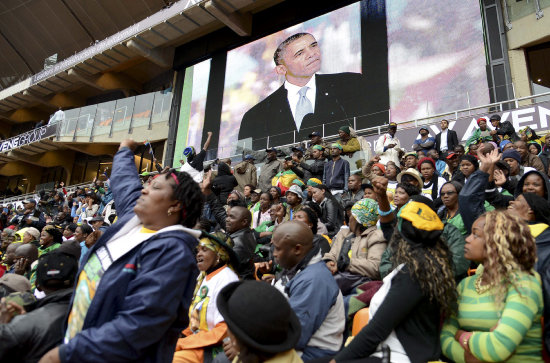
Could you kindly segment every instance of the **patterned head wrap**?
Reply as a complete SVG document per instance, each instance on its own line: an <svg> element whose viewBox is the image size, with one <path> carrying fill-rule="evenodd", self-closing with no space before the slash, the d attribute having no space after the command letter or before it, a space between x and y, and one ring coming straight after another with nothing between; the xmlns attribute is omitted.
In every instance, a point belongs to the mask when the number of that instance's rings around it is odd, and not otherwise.
<svg viewBox="0 0 550 363"><path fill-rule="evenodd" d="M227 264L231 263L230 256L228 251L231 247L231 240L223 233L218 232L213 234L204 234L199 241L199 245L207 248L214 252L219 256L220 260Z"/></svg>
<svg viewBox="0 0 550 363"><path fill-rule="evenodd" d="M314 187L322 184L322 181L316 178L311 178L307 181L307 185L312 186Z"/></svg>
<svg viewBox="0 0 550 363"><path fill-rule="evenodd" d="M378 207L378 203L372 199L366 198L362 199L354 204L351 210L351 212L355 219L365 227L370 227L376 225L379 218Z"/></svg>
<svg viewBox="0 0 550 363"><path fill-rule="evenodd" d="M291 183L291 184L295 184L303 188L306 185L299 179L298 178L294 179Z"/></svg>

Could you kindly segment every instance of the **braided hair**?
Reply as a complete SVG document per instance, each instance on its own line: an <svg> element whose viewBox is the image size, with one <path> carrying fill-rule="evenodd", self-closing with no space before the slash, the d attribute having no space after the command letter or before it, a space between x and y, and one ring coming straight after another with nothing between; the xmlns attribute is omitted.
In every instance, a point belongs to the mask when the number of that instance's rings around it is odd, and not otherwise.
<svg viewBox="0 0 550 363"><path fill-rule="evenodd" d="M173 186L174 190L173 198L181 202L182 204L182 208L181 217L179 223L186 227L191 228L195 226L201 215L203 209L204 197L198 183L194 181L192 177L188 173L177 171L173 169L165 174L166 179L172 178L171 177L170 173L175 174L179 183Z"/></svg>

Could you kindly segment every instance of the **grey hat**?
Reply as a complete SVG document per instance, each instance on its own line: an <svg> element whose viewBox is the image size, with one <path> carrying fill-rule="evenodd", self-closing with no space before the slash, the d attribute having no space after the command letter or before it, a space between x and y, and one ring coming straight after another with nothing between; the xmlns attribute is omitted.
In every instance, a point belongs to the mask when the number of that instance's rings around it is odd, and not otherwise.
<svg viewBox="0 0 550 363"><path fill-rule="evenodd" d="M40 231L37 229L33 227L28 227L25 232L25 233L29 233L35 240L38 240L40 237Z"/></svg>
<svg viewBox="0 0 550 363"><path fill-rule="evenodd" d="M3 285L17 292L21 292L30 291L31 287L30 281L26 277L11 273L9 274L4 274L0 279L0 285Z"/></svg>
<svg viewBox="0 0 550 363"><path fill-rule="evenodd" d="M302 189L297 185L291 185L289 189L285 192L285 195L291 192L295 194L302 200L303 200L303 198Z"/></svg>

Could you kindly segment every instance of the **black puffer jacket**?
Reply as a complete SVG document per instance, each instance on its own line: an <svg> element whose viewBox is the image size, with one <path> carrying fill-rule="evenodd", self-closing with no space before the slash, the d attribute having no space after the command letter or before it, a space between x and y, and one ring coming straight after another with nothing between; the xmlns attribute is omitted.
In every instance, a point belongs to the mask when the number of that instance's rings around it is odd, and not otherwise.
<svg viewBox="0 0 550 363"><path fill-rule="evenodd" d="M227 202L227 198L232 190L238 185L236 178L232 175L230 166L224 163L220 163L218 167L218 175L214 179L212 183L212 190L218 197L221 203L225 205Z"/></svg>
<svg viewBox="0 0 550 363"><path fill-rule="evenodd" d="M63 324L73 290L70 288L55 292L38 301L37 308L30 312L23 315L17 316L8 324L0 324L0 361L5 362L37 362L47 352L61 343L64 331Z"/></svg>

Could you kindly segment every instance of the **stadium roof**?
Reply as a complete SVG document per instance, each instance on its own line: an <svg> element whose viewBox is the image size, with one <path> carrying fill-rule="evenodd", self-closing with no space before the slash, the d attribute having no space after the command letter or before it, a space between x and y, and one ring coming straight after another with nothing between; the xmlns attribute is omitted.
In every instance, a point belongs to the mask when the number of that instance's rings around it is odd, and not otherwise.
<svg viewBox="0 0 550 363"><path fill-rule="evenodd" d="M98 41L118 32L139 21L155 13L168 5L168 0L3 0L0 3L0 71L0 89L5 88L21 80L41 71L44 67L45 59L57 53L57 61L62 60Z"/></svg>

